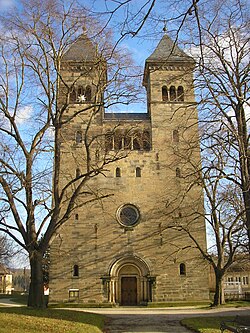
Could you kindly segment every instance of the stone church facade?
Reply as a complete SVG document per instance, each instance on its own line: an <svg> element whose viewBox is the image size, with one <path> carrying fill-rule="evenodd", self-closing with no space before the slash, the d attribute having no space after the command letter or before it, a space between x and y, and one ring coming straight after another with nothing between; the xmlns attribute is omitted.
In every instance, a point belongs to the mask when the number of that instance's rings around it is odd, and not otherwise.
<svg viewBox="0 0 250 333"><path fill-rule="evenodd" d="M62 178L61 187L77 176L81 182L82 174L98 167L105 161L105 166L99 175L91 174L72 214L68 222L60 228L51 245L50 254L50 301L73 301L87 303L110 303L120 305L138 305L150 302L193 301L201 301L208 300L208 270L189 235L194 236L202 248L206 248L206 241L202 191L194 173L200 166L200 159L197 112L195 102L193 84L194 61L173 43L168 36L164 35L153 53L146 59L143 82L147 95L147 110L143 113L106 113L102 106L103 91L97 87L104 87L107 77L105 60L96 61L96 48L84 34L71 47L65 55L62 69L64 80L74 87L70 94L70 103L65 115L68 120L72 115L76 115L64 128L61 140ZM86 112L77 114L83 106L87 107ZM76 181L73 190L78 186ZM92 145L91 138L95 138Z"/></svg>

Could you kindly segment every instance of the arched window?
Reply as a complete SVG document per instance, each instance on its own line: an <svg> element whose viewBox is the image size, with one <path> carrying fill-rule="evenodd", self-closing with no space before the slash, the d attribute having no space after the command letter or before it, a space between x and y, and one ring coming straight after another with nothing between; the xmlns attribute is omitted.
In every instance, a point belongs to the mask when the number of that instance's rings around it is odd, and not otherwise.
<svg viewBox="0 0 250 333"><path fill-rule="evenodd" d="M77 168L76 171L76 178L80 177L80 175L81 173L79 168Z"/></svg>
<svg viewBox="0 0 250 333"><path fill-rule="evenodd" d="M130 134L128 133L124 136L123 141L124 139L124 149L129 149L130 151L132 144L132 138Z"/></svg>
<svg viewBox="0 0 250 333"><path fill-rule="evenodd" d="M121 169L118 167L117 166L115 174L116 176L117 177L121 177Z"/></svg>
<svg viewBox="0 0 250 333"><path fill-rule="evenodd" d="M73 268L73 276L75 277L79 277L79 266L78 265L74 265Z"/></svg>
<svg viewBox="0 0 250 333"><path fill-rule="evenodd" d="M82 132L81 131L77 131L75 137L75 139L76 143L82 143Z"/></svg>
<svg viewBox="0 0 250 333"><path fill-rule="evenodd" d="M75 220L79 220L79 214L77 212L75 215Z"/></svg>
<svg viewBox="0 0 250 333"><path fill-rule="evenodd" d="M86 96L86 101L91 101L91 96L92 98L91 93L91 88L92 87L88 86L86 88L85 98Z"/></svg>
<svg viewBox="0 0 250 333"><path fill-rule="evenodd" d="M136 177L141 177L141 168L140 167L136 167Z"/></svg>
<svg viewBox="0 0 250 333"><path fill-rule="evenodd" d="M141 134L140 132L136 132L135 134L134 132L133 139L133 150L140 150L141 148Z"/></svg>
<svg viewBox="0 0 250 333"><path fill-rule="evenodd" d="M176 90L175 86L171 86L170 89L170 101L176 101Z"/></svg>
<svg viewBox="0 0 250 333"><path fill-rule="evenodd" d="M180 270L180 275L186 275L186 265L183 263L181 263L179 268Z"/></svg>
<svg viewBox="0 0 250 333"><path fill-rule="evenodd" d="M168 101L168 91L166 86L163 86L162 89L162 101Z"/></svg>
<svg viewBox="0 0 250 333"><path fill-rule="evenodd" d="M109 150L113 150L113 134L111 133L107 133L105 136L105 148L106 152L111 151Z"/></svg>
<svg viewBox="0 0 250 333"><path fill-rule="evenodd" d="M83 87L82 86L78 86L77 91L77 102L80 103L85 102L86 98L85 95L85 91Z"/></svg>
<svg viewBox="0 0 250 333"><path fill-rule="evenodd" d="M77 98L75 89L73 87L73 89L70 93L70 103L75 103Z"/></svg>
<svg viewBox="0 0 250 333"><path fill-rule="evenodd" d="M181 173L180 168L177 167L176 170L176 177L179 178L181 177Z"/></svg>
<svg viewBox="0 0 250 333"><path fill-rule="evenodd" d="M176 128L174 131L173 129L173 141L174 143L178 143L179 141L179 132Z"/></svg>
<svg viewBox="0 0 250 333"><path fill-rule="evenodd" d="M177 100L180 101L184 101L184 90L183 86L179 86L177 89Z"/></svg>
<svg viewBox="0 0 250 333"><path fill-rule="evenodd" d="M143 149L147 151L149 151L151 147L150 136L150 135L149 131L144 131L143 134Z"/></svg>
<svg viewBox="0 0 250 333"><path fill-rule="evenodd" d="M85 95L84 88L82 86L78 86L77 93L77 97L84 95Z"/></svg>
<svg viewBox="0 0 250 333"><path fill-rule="evenodd" d="M116 131L114 137L114 149L117 150L121 150L123 147L123 136L121 132L120 131Z"/></svg>

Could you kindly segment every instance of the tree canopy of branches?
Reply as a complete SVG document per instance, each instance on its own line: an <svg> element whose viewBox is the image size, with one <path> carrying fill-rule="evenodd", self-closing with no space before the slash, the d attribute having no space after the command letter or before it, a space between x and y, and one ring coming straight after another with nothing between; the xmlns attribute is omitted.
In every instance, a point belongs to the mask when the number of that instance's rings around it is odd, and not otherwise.
<svg viewBox="0 0 250 333"><path fill-rule="evenodd" d="M206 5L201 4L196 9L196 16L190 21L197 24L197 30L192 23L190 33L191 51L197 62L195 82L200 120L202 156L202 169L196 172L204 189L205 197L205 216L210 232L210 236L215 243L211 254L201 251L205 259L210 262L214 270L216 278L216 292L213 304L217 305L224 301L222 283L224 274L232 264L237 254L249 250L250 231L250 218L249 214L250 198L249 114L250 107L249 98L249 61L250 57L249 46L249 18L244 2L235 1L230 3L213 0L210 4L210 11L206 12ZM197 239L193 238L195 245L199 247Z"/></svg>
<svg viewBox="0 0 250 333"><path fill-rule="evenodd" d="M103 154L98 163L93 163L90 157L90 146L100 139L100 135L88 137L93 117L105 107L119 103L127 103L135 100L137 93L132 87L137 76L128 57L123 50L121 62L120 51L113 48L110 42L111 36L97 33L102 30L98 24L88 17L87 11L73 2L69 3L58 1L23 1L13 14L2 16L3 32L0 39L1 68L0 73L0 120L1 124L0 135L1 139L0 166L1 217L0 230L6 233L28 252L31 269L31 282L29 292L28 306L44 308L42 260L52 238L60 227L66 222L78 204L85 205L92 201L108 197L111 193L93 193L87 185L88 180L103 173L108 164L125 156L117 152L111 157ZM111 69L105 83L105 95L103 99L93 98L91 105L83 104L76 114L69 117L65 117L72 91L80 76L71 84L65 81L62 74L63 57L69 48L77 39L82 32L82 26L86 29L91 40L99 44L99 63L105 61ZM61 169L60 152L64 127L81 113L86 115L87 122L84 135L85 152L87 156L85 168L66 182L61 189L58 185L62 176ZM85 199L80 202L76 200L83 192Z"/></svg>
<svg viewBox="0 0 250 333"><path fill-rule="evenodd" d="M250 239L250 167L249 144L250 135L249 130L249 112L250 108L249 97L249 62L250 56L249 45L250 41L249 36L249 21L244 13L244 8L240 2L235 2L230 7L226 7L226 4L218 3L221 7L215 11L211 24L206 17L200 17L199 25L200 31L200 40L199 44L200 52L199 56L197 84L202 93L200 104L203 109L201 118L205 116L205 128L203 137L204 149L210 151L210 166L214 169L221 173L221 177L225 178L232 187L236 186L241 191L241 195L243 206L237 203L239 196L235 196L235 208L242 207L241 216L245 222L247 229L249 241ZM215 164L219 154L224 155L224 160L222 164Z"/></svg>
<svg viewBox="0 0 250 333"><path fill-rule="evenodd" d="M224 171L224 176L241 189L244 209L245 218L250 246L250 174L249 139L249 111L250 107L249 98L249 60L250 56L249 49L249 10L247 1L236 0L232 1L213 0L208 2L204 1L183 1L180 5L179 1L164 2L159 0L144 0L136 2L132 0L116 2L117 1L105 2L104 9L99 12L106 16L108 24L119 21L117 14L122 11L124 19L120 24L121 38L128 36L136 36L142 39L149 39L162 29L164 21L167 25L167 29L174 40L183 43L188 51L189 49L197 62L196 88L200 97L198 97L198 107L202 112L201 120L206 118L208 125L207 136L215 135L222 129L221 140L217 140L217 144L221 149L221 141L230 141L230 151L226 151L228 156L233 156L230 167ZM228 150L228 144L223 147ZM227 137L225 137L225 128L227 132Z"/></svg>

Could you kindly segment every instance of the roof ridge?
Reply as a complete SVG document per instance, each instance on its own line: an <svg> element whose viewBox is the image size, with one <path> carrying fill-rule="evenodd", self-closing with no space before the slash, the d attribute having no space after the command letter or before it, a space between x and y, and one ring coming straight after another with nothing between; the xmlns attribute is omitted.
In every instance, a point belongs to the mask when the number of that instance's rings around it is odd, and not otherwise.
<svg viewBox="0 0 250 333"><path fill-rule="evenodd" d="M77 38L69 47L68 49L63 56L63 60L70 61L85 61L89 62L94 61L98 57L97 48L94 44L89 37L88 38L85 32L80 35Z"/></svg>
<svg viewBox="0 0 250 333"><path fill-rule="evenodd" d="M194 59L190 56L189 56L182 50L178 47L177 43L172 40L167 34L164 34L157 46L153 52L146 60L146 62L156 62L154 61L160 62L165 61L163 62L170 61L168 62L177 61L179 62L182 61L194 62Z"/></svg>

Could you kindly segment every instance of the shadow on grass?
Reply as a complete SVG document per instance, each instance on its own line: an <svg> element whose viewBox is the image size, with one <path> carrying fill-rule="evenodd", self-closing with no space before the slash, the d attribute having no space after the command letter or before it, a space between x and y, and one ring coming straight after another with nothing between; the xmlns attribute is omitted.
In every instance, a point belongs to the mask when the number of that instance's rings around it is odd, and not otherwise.
<svg viewBox="0 0 250 333"><path fill-rule="evenodd" d="M104 316L98 314L86 313L82 311L75 311L60 309L36 309L24 307L14 308L16 307L0 307L0 313L13 314L36 317L52 319L56 319L87 324L95 326L101 330L104 325Z"/></svg>
<svg viewBox="0 0 250 333"><path fill-rule="evenodd" d="M221 332L220 327L221 322L224 321L231 321L236 317L231 316L215 317L209 317L208 316L204 317L188 318L181 320L181 324L186 327L193 330L193 331L203 333L217 333Z"/></svg>

